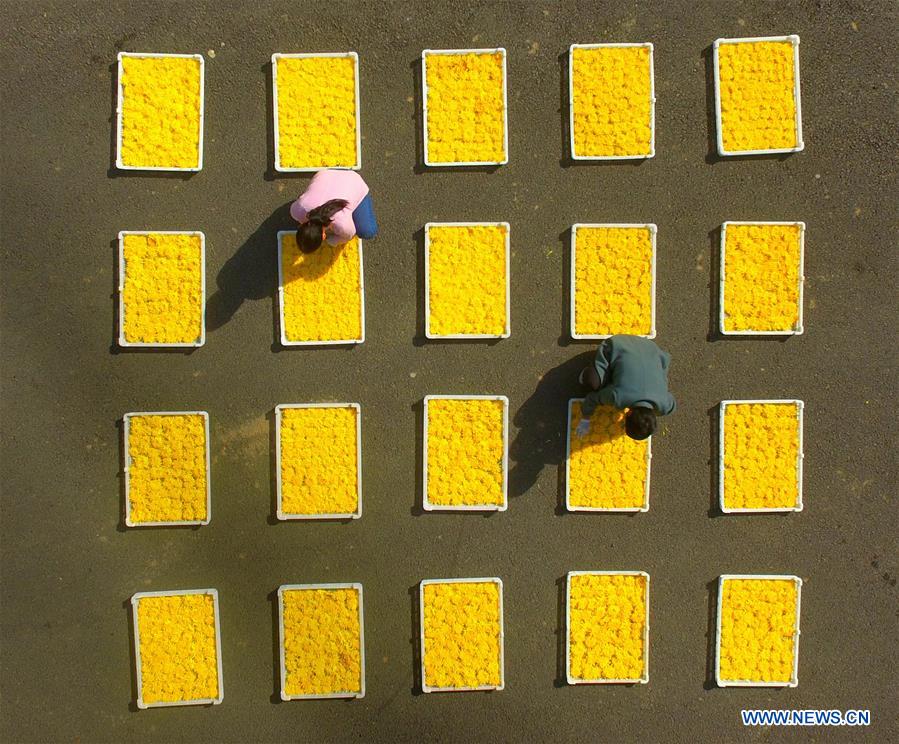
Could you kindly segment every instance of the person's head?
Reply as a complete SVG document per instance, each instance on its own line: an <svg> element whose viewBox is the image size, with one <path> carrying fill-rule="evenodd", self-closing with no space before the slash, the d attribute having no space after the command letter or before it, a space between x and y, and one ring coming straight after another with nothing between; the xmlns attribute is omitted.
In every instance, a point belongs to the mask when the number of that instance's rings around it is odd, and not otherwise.
<svg viewBox="0 0 899 744"><path fill-rule="evenodd" d="M305 221L300 224L297 230L296 237L298 246L303 253L312 253L320 247L325 237L326 231L336 213L347 206L348 202L342 199L332 199L307 213Z"/></svg>
<svg viewBox="0 0 899 744"><path fill-rule="evenodd" d="M633 407L628 410L625 421L625 430L628 436L635 440L644 440L650 436L655 432L657 425L657 417L655 412L652 408L644 407Z"/></svg>

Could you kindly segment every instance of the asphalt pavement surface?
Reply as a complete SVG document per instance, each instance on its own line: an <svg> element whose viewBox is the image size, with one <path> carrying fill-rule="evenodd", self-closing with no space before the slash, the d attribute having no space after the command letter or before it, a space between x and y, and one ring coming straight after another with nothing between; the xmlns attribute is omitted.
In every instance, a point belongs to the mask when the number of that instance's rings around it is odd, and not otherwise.
<svg viewBox="0 0 899 744"><path fill-rule="evenodd" d="M30 2L0 2L2 158L0 276L2 648L0 738L8 742L237 741L754 741L785 738L897 740L897 472L895 428L896 352L896 4L886 1L846 2ZM561 509L566 401L577 394L576 373L594 347L568 339L568 229L575 222L655 222L658 226L657 342L672 354L671 383L679 407L653 439L651 509L635 515L570 514ZM366 341L356 348L280 348L275 331L275 233L289 224L285 208L309 179L272 172L270 57L273 52L350 51L360 57L363 173L371 186L382 234L365 246ZM198 229L207 234L208 342L195 352L123 352L115 347L116 235L121 229ZM205 164L195 176L127 174L114 171L115 57L121 50L202 53L206 58ZM349 523L273 523L272 410L278 403L357 400L363 411L363 518ZM205 587L220 592L225 698L219 707L136 710L128 599L136 591ZM715 38L799 34L805 151L790 156L723 159L716 157L710 51ZM512 338L492 343L431 342L423 339L423 226L427 221L501 221L512 224ZM493 516L421 513L421 400L429 393L505 394L510 398L510 507ZM655 45L656 157L643 163L574 164L567 157L567 50L570 43L650 41ZM213 519L201 529L123 529L120 420L127 411L197 409L211 416ZM495 47L508 49L509 164L493 169L427 169L421 166L420 55L424 48ZM364 584L367 695L360 701L279 702L273 594L282 583L341 582ZM716 337L717 230L724 220L806 221L805 334L783 340ZM715 416L723 398L795 398L805 400L805 511L789 515L721 516L715 506ZM417 678L417 586L420 579L496 575L505 583L505 691L421 695ZM713 683L714 585L721 573L794 573L803 578L799 684L795 689L717 689ZM635 569L651 574L649 684L633 686L565 686L562 579L574 569ZM739 721L741 708L871 710L871 729L748 730Z"/></svg>

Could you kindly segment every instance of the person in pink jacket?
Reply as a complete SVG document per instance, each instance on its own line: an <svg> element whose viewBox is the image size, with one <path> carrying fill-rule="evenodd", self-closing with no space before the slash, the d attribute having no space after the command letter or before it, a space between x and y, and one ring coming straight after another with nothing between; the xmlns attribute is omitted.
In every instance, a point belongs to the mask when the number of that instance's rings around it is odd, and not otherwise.
<svg viewBox="0 0 899 744"><path fill-rule="evenodd" d="M377 235L378 229L368 185L355 170L327 169L317 172L302 195L291 205L290 214L299 224L296 236L298 247L305 253L313 253L325 241L334 246L345 244L356 236L363 239L371 239Z"/></svg>

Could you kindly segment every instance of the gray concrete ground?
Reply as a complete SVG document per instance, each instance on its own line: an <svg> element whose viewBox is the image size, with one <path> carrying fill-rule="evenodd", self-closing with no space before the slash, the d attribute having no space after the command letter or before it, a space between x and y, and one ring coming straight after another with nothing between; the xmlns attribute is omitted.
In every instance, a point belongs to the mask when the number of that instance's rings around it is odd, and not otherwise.
<svg viewBox="0 0 899 744"><path fill-rule="evenodd" d="M759 740L780 735L741 727L740 708L870 708L874 726L869 731L794 729L790 738L896 740L897 586L894 418L896 270L896 6L889 2L700 2L692 3L364 2L6 2L2 3L2 545L2 739L6 741L686 741ZM673 354L672 385L681 406L653 442L651 510L638 516L564 514L558 507L566 399L576 393L574 371L591 347L566 340L567 228L577 221L653 221L659 225L658 342ZM371 184L383 232L366 247L367 340L359 349L280 349L273 343L274 234L285 222L283 207L308 179L272 175L268 60L273 51L349 50L360 53L364 174ZM206 231L209 293L242 303L230 319L213 308L207 345L194 353L118 353L113 345L116 232L147 228ZM189 178L110 173L115 54L120 50L206 53L206 167ZM800 33L806 151L791 157L721 161L711 153L709 48L716 37ZM564 154L561 71L570 42L651 40L656 46L657 157L643 164L570 165ZM277 402L359 400L363 411L364 518L351 524L271 523L270 413ZM418 507L420 401L426 393L504 393L512 401L512 496L509 512L493 516L421 514ZM510 162L494 172L424 171L418 164L418 62L421 49L491 45L508 49ZM427 220L508 220L512 227L512 338L496 343L422 343L421 229ZM135 711L127 600L134 591L209 586L219 589L226 695L220 707ZM272 594L281 582L360 581L365 585L367 697L358 702L277 703ZM213 521L202 529L121 530L119 419L129 410L199 409L211 413ZM713 329L716 228L726 219L806 220L806 335L788 340L716 340ZM712 417L721 398L795 397L806 400L806 511L788 516L726 517L714 515ZM414 588L423 577L499 575L505 581L507 689L493 694L420 695L415 688ZM567 687L560 683L560 582L568 569L644 569L652 575L650 683L635 687ZM794 572L804 579L798 689L716 689L709 682L713 581L722 572Z"/></svg>

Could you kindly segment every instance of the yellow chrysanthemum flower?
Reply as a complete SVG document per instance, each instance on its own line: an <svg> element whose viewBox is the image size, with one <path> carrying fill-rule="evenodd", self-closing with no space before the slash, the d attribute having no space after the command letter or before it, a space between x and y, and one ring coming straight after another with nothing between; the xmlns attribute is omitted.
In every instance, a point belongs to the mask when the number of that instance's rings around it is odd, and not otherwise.
<svg viewBox="0 0 899 744"><path fill-rule="evenodd" d="M426 406L427 426L427 443L426 504L438 507L468 506L505 507L506 487L503 463L506 450L504 435L505 400L483 399L444 399L432 397L428 399Z"/></svg>
<svg viewBox="0 0 899 744"><path fill-rule="evenodd" d="M603 509L616 510L644 509L647 504L648 455L649 439L636 441L626 435L624 427L625 412L613 408L600 406L593 412L589 434L579 438L575 432L581 417L581 401L571 401L571 425L568 432L570 452L567 467L569 509Z"/></svg>
<svg viewBox="0 0 899 744"><path fill-rule="evenodd" d="M423 624L424 646L422 650L424 673L424 686L432 688L454 689L463 688L498 688L503 686L501 622L501 586L494 581L478 582L442 582L425 584L423 588Z"/></svg>
<svg viewBox="0 0 899 744"><path fill-rule="evenodd" d="M653 227L597 226L587 225L575 227L575 260L573 282L574 290L574 332L576 336L609 336L617 334L651 335L653 330Z"/></svg>
<svg viewBox="0 0 899 744"><path fill-rule="evenodd" d="M719 677L723 682L745 681L789 684L793 677L798 594L796 582L791 579L729 578L724 580L720 589L723 593L721 605L719 651Z"/></svg>
<svg viewBox="0 0 899 744"><path fill-rule="evenodd" d="M312 169L332 167L358 167L357 141L356 60L354 56L336 57L300 57L276 56L275 65L277 97L278 166L287 169Z"/></svg>
<svg viewBox="0 0 899 744"><path fill-rule="evenodd" d="M509 323L506 311L508 271L506 245L508 225L430 225L428 231L429 293L428 298L429 320L429 334L436 336L470 335L503 336Z"/></svg>
<svg viewBox="0 0 899 744"><path fill-rule="evenodd" d="M724 229L724 274L723 303L724 319L722 331L731 333L750 331L779 333L796 331L799 326L800 306L799 284L801 279L800 270L802 260L802 224L760 224L725 223Z"/></svg>
<svg viewBox="0 0 899 744"><path fill-rule="evenodd" d="M207 507L207 457L206 418L200 413L183 414L155 414L129 415L127 436L129 525L137 526L148 523L183 522L207 522L209 517Z"/></svg>
<svg viewBox="0 0 899 744"><path fill-rule="evenodd" d="M145 596L137 598L136 608L139 636L138 652L140 660L141 702L146 705L195 701L214 701L220 694L219 688L215 615L215 600L213 595L187 593L167 596Z"/></svg>
<svg viewBox="0 0 899 744"><path fill-rule="evenodd" d="M800 430L799 407L795 402L777 403L737 403L727 402L724 411L724 509L796 509L799 505L799 484L798 463L800 455Z"/></svg>
<svg viewBox="0 0 899 744"><path fill-rule="evenodd" d="M336 407L280 408L280 463L281 513L285 515L334 515L357 516L360 510L358 490L357 445L357 422L358 412L355 407L335 406Z"/></svg>
<svg viewBox="0 0 899 744"><path fill-rule="evenodd" d="M797 147L798 139L794 90L797 80L792 42L788 41L761 41L756 42L722 43L718 46L718 58L721 136L725 151L732 153L747 151L788 149Z"/></svg>
<svg viewBox="0 0 899 744"><path fill-rule="evenodd" d="M204 264L202 237L195 233L172 234L150 233L122 233L121 246L124 268L122 292L121 335L126 344L197 344L203 340Z"/></svg>
<svg viewBox="0 0 899 744"><path fill-rule="evenodd" d="M648 616L646 601L647 577L642 575L581 574L569 576L569 675L575 681L641 680L645 678L644 634Z"/></svg>
<svg viewBox="0 0 899 744"><path fill-rule="evenodd" d="M163 168L198 168L200 163L202 69L200 60L192 57L155 57L123 56L121 60L122 71L121 132L121 161L125 166Z"/></svg>
<svg viewBox="0 0 899 744"><path fill-rule="evenodd" d="M340 588L290 587L282 590L283 616L283 642L285 677L282 697L289 698L312 695L343 696L362 696L364 683L362 676L362 630L360 618L360 591L354 587Z"/></svg>
<svg viewBox="0 0 899 744"><path fill-rule="evenodd" d="M334 247L326 243L313 253L305 254L299 250L294 233L288 232L281 236L281 263L283 282L282 330L287 343L322 342L355 342L363 340L362 251L360 242L356 237L343 246Z"/></svg>
<svg viewBox="0 0 899 744"><path fill-rule="evenodd" d="M652 54L650 46L634 46L620 47L571 48L571 58L574 155L578 157L650 157L653 153L652 139L653 113L652 68Z"/></svg>
<svg viewBox="0 0 899 744"><path fill-rule="evenodd" d="M426 159L431 163L500 163L507 159L505 144L504 55L502 51L486 51L477 53L425 54L424 66L427 88Z"/></svg>

